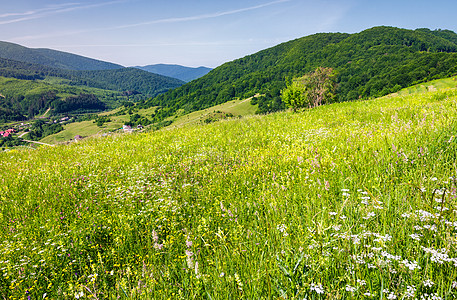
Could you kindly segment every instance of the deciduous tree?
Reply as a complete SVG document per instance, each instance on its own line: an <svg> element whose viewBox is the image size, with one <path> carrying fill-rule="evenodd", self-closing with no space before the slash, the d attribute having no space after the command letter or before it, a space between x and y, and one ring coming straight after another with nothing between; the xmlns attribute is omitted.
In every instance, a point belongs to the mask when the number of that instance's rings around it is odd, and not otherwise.
<svg viewBox="0 0 457 300"><path fill-rule="evenodd" d="M328 68L318 67L315 71L298 78L292 80L291 84L288 84L286 88L281 92L283 102L295 111L300 108L307 108L316 107L326 103L330 102L334 99L337 83L336 85L335 78L336 74L332 68Z"/></svg>

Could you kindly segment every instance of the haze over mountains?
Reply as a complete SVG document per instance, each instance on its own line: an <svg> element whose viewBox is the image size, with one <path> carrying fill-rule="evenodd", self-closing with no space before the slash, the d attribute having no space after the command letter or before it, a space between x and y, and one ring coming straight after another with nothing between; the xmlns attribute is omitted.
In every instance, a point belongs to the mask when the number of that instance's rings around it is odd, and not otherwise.
<svg viewBox="0 0 457 300"><path fill-rule="evenodd" d="M93 59L78 55L60 51L49 49L34 49L25 47L17 44L0 41L0 57L12 60L43 65L51 67L69 70L110 70L123 68L123 66L116 64Z"/></svg>
<svg viewBox="0 0 457 300"><path fill-rule="evenodd" d="M165 76L176 78L186 82L189 82L193 80L202 77L208 73L213 69L201 66L196 68L180 66L181 65L159 64L154 64L156 65L138 66L135 67L146 71Z"/></svg>
<svg viewBox="0 0 457 300"><path fill-rule="evenodd" d="M45 48L37 49L28 48L20 45L8 42L0 41L0 58L16 61L47 66L53 68L78 71L94 71L122 69L126 67L118 64L103 61L69 53ZM178 79L182 81L187 82L203 76L213 69L202 67L194 68L177 65L157 64L156 65L138 66L134 68L146 71L152 73L164 76Z"/></svg>

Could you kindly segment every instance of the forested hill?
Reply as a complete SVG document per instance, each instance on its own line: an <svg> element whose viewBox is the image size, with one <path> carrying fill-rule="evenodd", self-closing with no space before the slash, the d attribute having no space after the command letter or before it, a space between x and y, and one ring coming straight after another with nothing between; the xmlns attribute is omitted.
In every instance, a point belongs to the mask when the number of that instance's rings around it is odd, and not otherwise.
<svg viewBox="0 0 457 300"><path fill-rule="evenodd" d="M208 107L228 101L234 98L247 98L257 93L266 94L266 101L259 104L262 113L284 108L279 98L280 91L291 78L300 76L320 66L334 68L338 73L338 101L342 101L381 96L420 82L453 75L457 73L457 34L448 30L440 30L432 31L428 29L409 30L390 27L375 27L355 34L335 33L319 33L284 43L279 45L222 65L205 76L159 96L149 101L148 105L159 105L164 108L157 114L158 118L170 115L179 108L191 111Z"/></svg>
<svg viewBox="0 0 457 300"><path fill-rule="evenodd" d="M111 63L89 58L65 52L48 49L33 49L12 43L0 41L0 58L43 65L56 68L72 70L107 70L124 68L120 65Z"/></svg>
<svg viewBox="0 0 457 300"><path fill-rule="evenodd" d="M0 58L0 76L26 80L43 80L49 77L55 77L64 79L66 84L77 86L87 86L97 88L124 92L127 91L135 91L147 96L152 97L171 89L181 86L184 82L177 79L158 75L134 68L126 68L106 70L80 71L59 69L37 64L22 62Z"/></svg>

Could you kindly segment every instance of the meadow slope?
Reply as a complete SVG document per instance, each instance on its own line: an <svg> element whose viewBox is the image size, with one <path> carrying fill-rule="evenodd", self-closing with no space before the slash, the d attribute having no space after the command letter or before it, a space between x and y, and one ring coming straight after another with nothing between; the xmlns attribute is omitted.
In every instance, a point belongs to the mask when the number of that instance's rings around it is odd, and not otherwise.
<svg viewBox="0 0 457 300"><path fill-rule="evenodd" d="M76 298L99 299L316 299L447 299L457 298L457 248L456 140L457 90L449 90L334 104L298 113L285 112L140 134L119 135L87 140L67 146L43 147L33 151L12 151L0 154L0 297L8 299Z"/></svg>

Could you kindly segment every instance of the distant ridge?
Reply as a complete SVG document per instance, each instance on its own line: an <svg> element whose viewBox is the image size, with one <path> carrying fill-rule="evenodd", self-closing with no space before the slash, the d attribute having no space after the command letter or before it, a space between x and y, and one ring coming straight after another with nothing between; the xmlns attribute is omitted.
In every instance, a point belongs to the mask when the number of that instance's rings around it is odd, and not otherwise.
<svg viewBox="0 0 457 300"><path fill-rule="evenodd" d="M60 51L49 49L39 48L41 49L35 49L29 48L16 44L8 42L0 41L0 58L2 58L29 63L38 64L55 68L70 70L88 71L95 70L110 70L123 68L123 66L116 64L93 59L78 55Z"/></svg>
<svg viewBox="0 0 457 300"><path fill-rule="evenodd" d="M178 65L166 64L157 64L153 65L141 66L136 66L135 68L165 76L179 79L186 82L189 82L195 79L197 79L209 73L213 69L202 66L195 68Z"/></svg>

